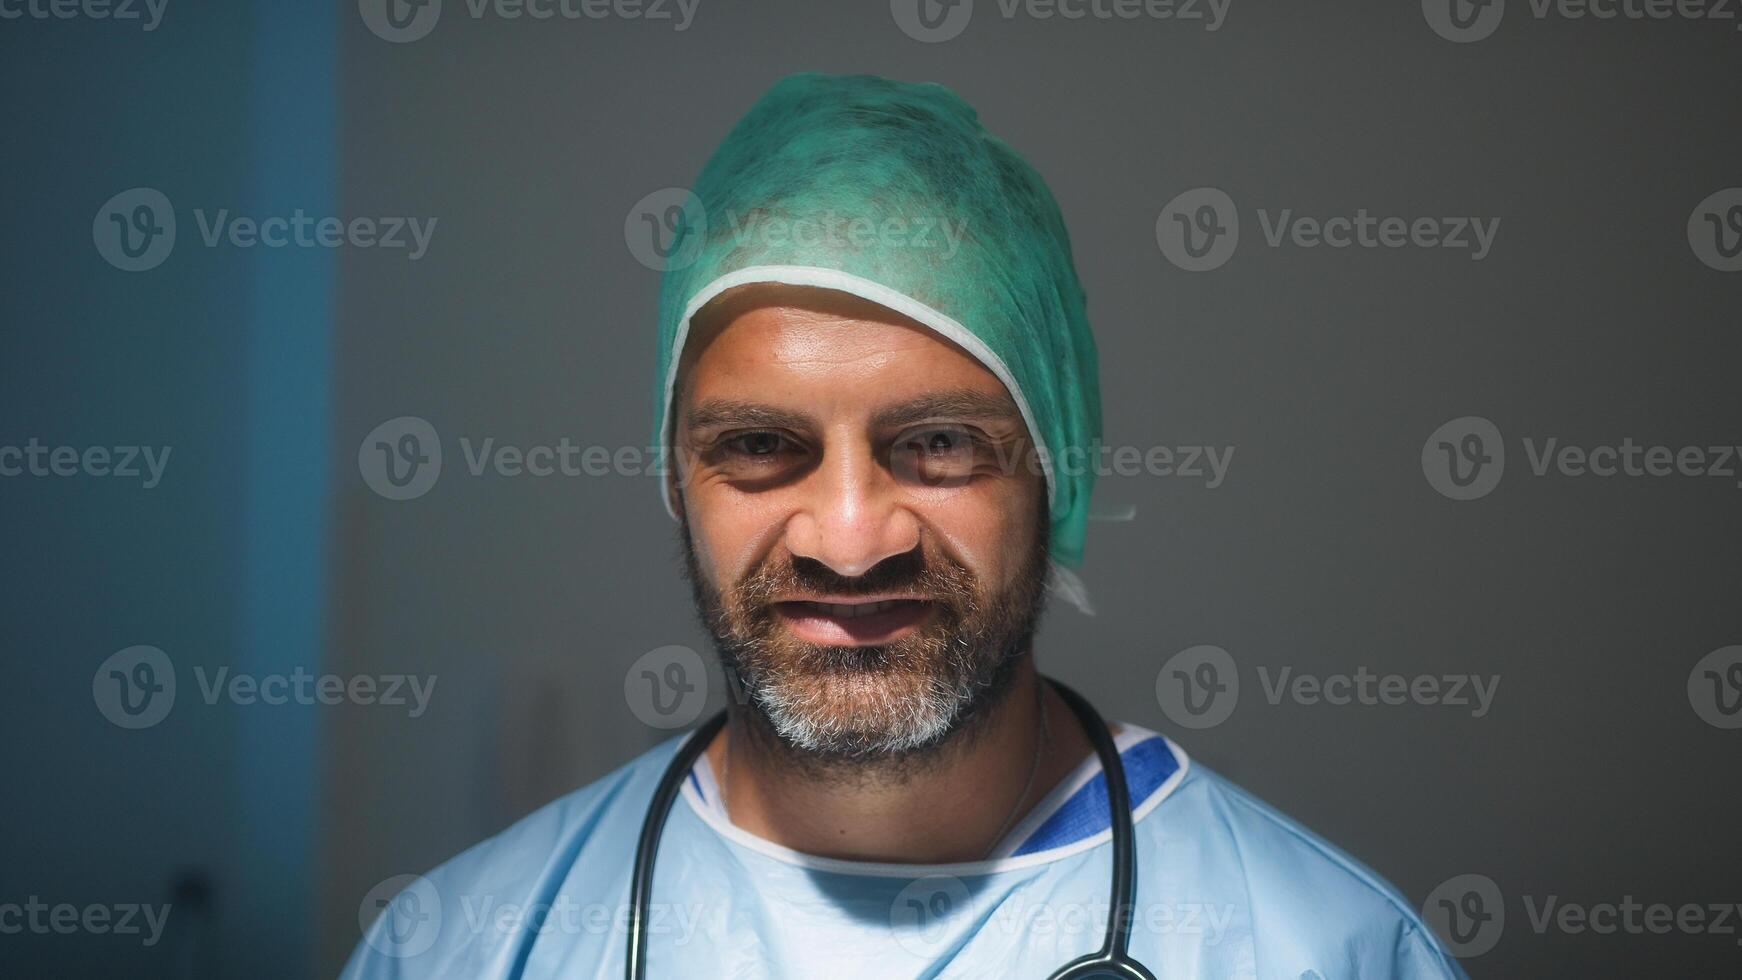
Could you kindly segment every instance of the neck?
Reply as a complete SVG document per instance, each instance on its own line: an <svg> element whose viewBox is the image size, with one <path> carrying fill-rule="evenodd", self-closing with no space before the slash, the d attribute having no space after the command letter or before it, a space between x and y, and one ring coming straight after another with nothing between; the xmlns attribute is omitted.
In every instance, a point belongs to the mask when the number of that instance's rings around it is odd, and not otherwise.
<svg viewBox="0 0 1742 980"><path fill-rule="evenodd" d="M1018 821L1092 750L1070 710L1035 671L1032 655L1023 657L1001 698L922 759L808 762L739 705L731 705L728 724L706 751L734 825L763 838L807 854L851 860L899 863L953 863L980 860L997 842L994 838Z"/></svg>

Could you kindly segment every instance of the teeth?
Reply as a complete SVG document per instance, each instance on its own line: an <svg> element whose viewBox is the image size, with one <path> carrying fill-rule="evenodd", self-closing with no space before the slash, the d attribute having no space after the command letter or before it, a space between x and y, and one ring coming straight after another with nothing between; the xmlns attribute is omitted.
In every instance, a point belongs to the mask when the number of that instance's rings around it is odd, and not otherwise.
<svg viewBox="0 0 1742 980"><path fill-rule="evenodd" d="M872 603L843 604L809 603L807 604L828 616L844 619L857 618L883 612L896 606L901 600L888 600Z"/></svg>

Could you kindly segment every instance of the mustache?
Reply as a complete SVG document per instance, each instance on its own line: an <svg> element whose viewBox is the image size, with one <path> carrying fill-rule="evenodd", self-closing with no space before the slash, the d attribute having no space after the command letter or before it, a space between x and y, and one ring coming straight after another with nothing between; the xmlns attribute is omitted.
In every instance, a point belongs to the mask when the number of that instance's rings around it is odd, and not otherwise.
<svg viewBox="0 0 1742 980"><path fill-rule="evenodd" d="M778 599L806 595L852 596L885 594L893 592L909 593L934 601L958 602L972 596L974 577L971 571L946 557L929 558L917 547L910 551L884 559L860 576L843 576L816 559L792 555L789 561L771 561L744 579L734 590L739 604L764 607Z"/></svg>

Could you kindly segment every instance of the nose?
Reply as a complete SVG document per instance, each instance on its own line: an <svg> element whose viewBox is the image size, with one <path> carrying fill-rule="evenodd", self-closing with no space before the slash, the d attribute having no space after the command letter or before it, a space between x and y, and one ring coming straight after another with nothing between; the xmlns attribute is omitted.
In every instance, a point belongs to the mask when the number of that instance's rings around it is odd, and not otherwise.
<svg viewBox="0 0 1742 980"><path fill-rule="evenodd" d="M807 476L801 489L803 498L787 525L785 546L795 556L817 560L841 576L857 577L887 558L912 551L919 543L919 519L902 499L899 485L888 471L877 465L868 451L860 453L835 452Z"/></svg>

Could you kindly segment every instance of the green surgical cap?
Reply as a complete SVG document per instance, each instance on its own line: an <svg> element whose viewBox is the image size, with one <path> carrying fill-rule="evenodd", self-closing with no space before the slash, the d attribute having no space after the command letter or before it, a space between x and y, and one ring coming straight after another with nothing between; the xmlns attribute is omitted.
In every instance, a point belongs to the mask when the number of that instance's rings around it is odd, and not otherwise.
<svg viewBox="0 0 1742 980"><path fill-rule="evenodd" d="M666 211L674 232L661 287L655 444L669 448L673 385L691 319L707 302L732 287L753 282L807 285L849 292L913 318L964 348L1005 383L1037 444L1048 483L1053 567L1080 565L1094 476L1091 451L1100 441L1100 407L1096 351L1060 210L1038 173L1007 144L984 130L971 106L942 85L906 83L878 77L805 73L779 80L742 118L712 155L686 197ZM1081 585L1066 570L1067 595Z"/></svg>

